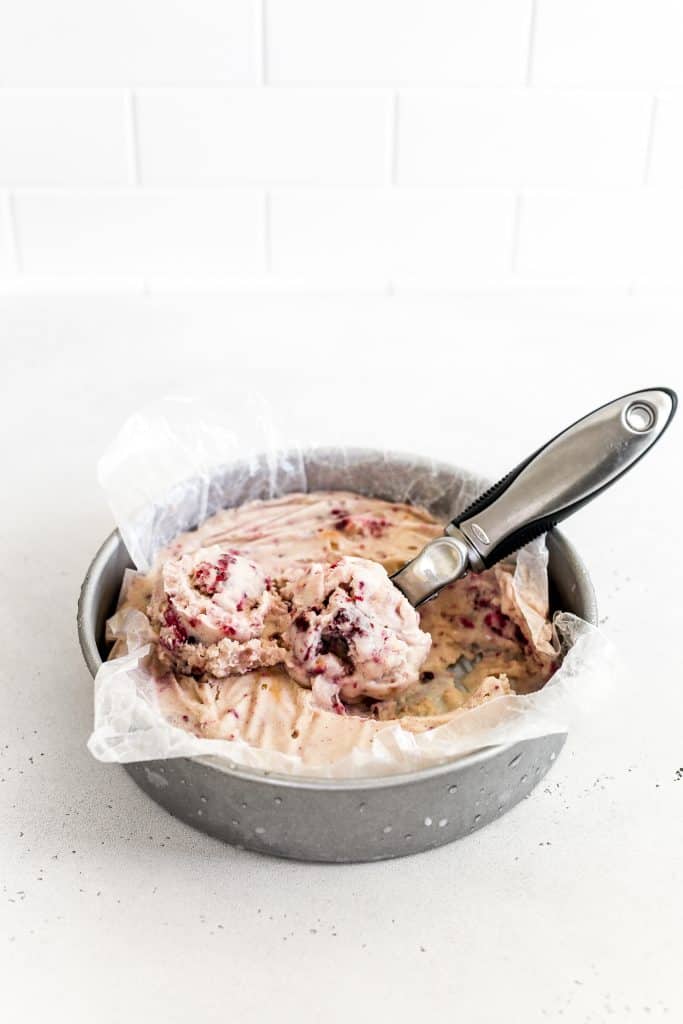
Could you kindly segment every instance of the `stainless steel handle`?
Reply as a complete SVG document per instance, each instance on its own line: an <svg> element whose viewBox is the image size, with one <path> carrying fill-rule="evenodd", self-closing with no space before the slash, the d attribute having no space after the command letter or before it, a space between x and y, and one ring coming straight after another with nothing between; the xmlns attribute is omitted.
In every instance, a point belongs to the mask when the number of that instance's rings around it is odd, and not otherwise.
<svg viewBox="0 0 683 1024"><path fill-rule="evenodd" d="M671 420L677 405L676 393L664 387L630 393L605 405L576 422L538 450L476 501L446 529L446 533L455 538L464 537L473 550L470 561L475 571L488 567L562 520L595 497L632 467L659 439Z"/></svg>
<svg viewBox="0 0 683 1024"><path fill-rule="evenodd" d="M677 406L676 393L669 389L654 388L625 395L601 407L575 423L539 449L480 497L446 528L446 536L434 540L392 577L395 584L416 607L437 594L445 586L472 570L479 571L491 566L564 519L599 494L626 472L653 446L670 423Z"/></svg>

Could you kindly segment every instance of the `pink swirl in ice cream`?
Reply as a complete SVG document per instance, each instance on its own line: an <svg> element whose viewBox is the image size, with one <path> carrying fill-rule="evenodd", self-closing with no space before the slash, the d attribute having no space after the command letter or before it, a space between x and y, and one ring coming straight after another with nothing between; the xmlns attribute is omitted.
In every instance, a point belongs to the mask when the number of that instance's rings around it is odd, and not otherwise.
<svg viewBox="0 0 683 1024"><path fill-rule="evenodd" d="M163 563L150 605L150 619L158 630L162 660L184 674L199 674L210 671L219 677L273 663L280 658L261 639L267 614L273 605L270 583L261 568L235 550L225 550L218 546L197 549L186 555L168 559Z"/></svg>
<svg viewBox="0 0 683 1024"><path fill-rule="evenodd" d="M165 624L160 631L161 642L173 649L182 635L207 643L213 643L225 637L245 641L260 635L270 600L265 574L255 563L233 551L225 551L216 546L198 550L188 555L165 562L161 570L159 598L164 608L161 617Z"/></svg>
<svg viewBox="0 0 683 1024"><path fill-rule="evenodd" d="M302 685L311 687L319 705L341 709L341 699L351 704L366 697L380 700L404 690L417 681L420 669L430 649L432 639L420 629L418 614L392 583L382 565L362 558L342 557L332 564L311 563L282 593L291 604L291 623L287 635L288 654L286 664L290 675Z"/></svg>

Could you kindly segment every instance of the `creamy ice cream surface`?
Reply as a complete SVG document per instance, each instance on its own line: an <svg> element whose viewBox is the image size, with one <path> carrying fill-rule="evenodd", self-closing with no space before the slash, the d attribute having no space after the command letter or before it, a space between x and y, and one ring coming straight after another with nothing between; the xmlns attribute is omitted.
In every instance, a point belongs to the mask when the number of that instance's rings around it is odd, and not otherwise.
<svg viewBox="0 0 683 1024"><path fill-rule="evenodd" d="M270 600L265 574L255 563L234 552L215 546L168 559L161 566L158 583L151 608L152 618L159 623L161 645L170 650L189 640L213 643L225 637L245 641L261 635Z"/></svg>
<svg viewBox="0 0 683 1024"><path fill-rule="evenodd" d="M431 647L431 638L420 629L418 613L392 583L382 565L366 559L343 557L330 564L310 563L282 592L291 603L292 617L288 631L289 651L286 663L290 676L305 686L311 686L320 706L340 710L342 700L353 704L364 698L382 699L406 689L418 681L419 671Z"/></svg>
<svg viewBox="0 0 683 1024"><path fill-rule="evenodd" d="M505 565L457 581L416 612L388 577L444 529L425 509L342 492L317 492L252 503L218 513L162 551L149 574L134 578L116 615L112 633L119 639L111 655L122 653L120 623L134 620L137 632L153 642L148 665L156 681L160 710L172 723L201 737L245 740L249 745L294 754L311 763L334 760L368 746L383 729L398 722L407 732L423 732L452 719L469 708L513 692L527 693L542 687L557 666L547 609L538 593L520 594L513 585L513 567ZM451 669L463 654L474 667L461 683Z"/></svg>
<svg viewBox="0 0 683 1024"><path fill-rule="evenodd" d="M271 582L256 563L225 546L213 545L167 558L161 563L147 611L153 630L159 635L157 655L160 664L181 675L208 675L219 678L277 662L280 654L273 642L263 635L267 616L277 615L278 603L271 590Z"/></svg>

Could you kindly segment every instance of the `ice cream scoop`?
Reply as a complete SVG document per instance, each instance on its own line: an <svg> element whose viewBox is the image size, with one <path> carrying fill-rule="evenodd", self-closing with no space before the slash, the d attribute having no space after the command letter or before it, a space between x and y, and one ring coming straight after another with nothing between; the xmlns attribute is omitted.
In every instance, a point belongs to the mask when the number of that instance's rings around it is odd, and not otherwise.
<svg viewBox="0 0 683 1024"><path fill-rule="evenodd" d="M403 690L416 681L431 644L431 636L421 630L417 613L403 595L398 593L382 565L363 558L344 557L331 564L313 563L306 567L283 592L291 607L291 623L288 631L286 665L291 676L302 685L311 687L320 706L342 710L341 699L350 704L366 698L381 700Z"/></svg>
<svg viewBox="0 0 683 1024"><path fill-rule="evenodd" d="M147 612L159 640L157 658L164 673L169 669L182 676L219 679L282 664L296 681L313 690L318 706L343 712L342 699L351 704L365 698L380 699L398 693L415 682L432 643L429 634L420 630L418 613L393 585L382 565L364 558L340 557L331 564L316 562L295 566L271 580L260 566L235 550L213 545L162 560Z"/></svg>
<svg viewBox="0 0 683 1024"><path fill-rule="evenodd" d="M214 546L200 549L182 557L169 559L163 564L153 605L156 619L162 623L161 642L171 647L187 640L215 643L224 638L245 641L260 636L270 599L266 578L260 567L237 552Z"/></svg>
<svg viewBox="0 0 683 1024"><path fill-rule="evenodd" d="M574 423L532 454L482 495L446 527L445 535L428 543L419 554L391 577L394 584L415 607L432 598L444 587L472 570L476 572L489 568L536 537L550 529L597 496L626 472L655 444L670 423L677 406L677 395L669 388L655 388L627 394L601 407Z"/></svg>

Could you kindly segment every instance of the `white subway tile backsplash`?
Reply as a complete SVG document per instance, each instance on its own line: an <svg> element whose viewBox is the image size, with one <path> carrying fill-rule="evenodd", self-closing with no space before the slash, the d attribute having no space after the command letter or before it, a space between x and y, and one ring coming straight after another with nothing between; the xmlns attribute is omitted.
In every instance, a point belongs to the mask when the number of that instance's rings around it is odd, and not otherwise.
<svg viewBox="0 0 683 1024"><path fill-rule="evenodd" d="M125 94L121 92L81 92L37 90L0 90L0 185L105 185L126 183L129 173Z"/></svg>
<svg viewBox="0 0 683 1024"><path fill-rule="evenodd" d="M53 295L99 296L113 294L118 297L123 293L138 293L147 290L149 283L144 276L101 275L89 273L62 275L52 273L44 275L19 275L12 277L0 277L0 296L11 295Z"/></svg>
<svg viewBox="0 0 683 1024"><path fill-rule="evenodd" d="M638 281L650 286L665 283L680 294L683 288L683 190L679 188L671 191L648 191L641 198L641 211L635 225L636 245L636 268Z"/></svg>
<svg viewBox="0 0 683 1024"><path fill-rule="evenodd" d="M575 284L639 283L649 286L664 284L680 293L683 282L683 188L669 191L630 190L613 193L582 192L558 194L526 194L522 204L517 270L520 276L544 280L568 280Z"/></svg>
<svg viewBox="0 0 683 1024"><path fill-rule="evenodd" d="M9 200L7 196L0 193L0 280L9 278L15 271L15 263L13 253L12 231L10 219Z"/></svg>
<svg viewBox="0 0 683 1024"><path fill-rule="evenodd" d="M316 193L309 190L274 193L270 199L270 233L272 270L277 276L307 276L318 282L342 277L355 283L387 284L390 278L390 254L388 250L386 197L383 191L364 192L352 191Z"/></svg>
<svg viewBox="0 0 683 1024"><path fill-rule="evenodd" d="M94 3L89 0L20 0L5 11L0 38L0 85L70 85L167 84L256 81L260 74L259 37L259 0L194 0L184 3L168 3L163 0L120 0L116 3Z"/></svg>
<svg viewBox="0 0 683 1024"><path fill-rule="evenodd" d="M541 280L568 280L578 284L590 284L598 279L608 283L618 280L628 284L635 271L636 240L635 219L640 216L639 191L609 192L567 191L559 193L527 193L522 197L516 270L519 275Z"/></svg>
<svg viewBox="0 0 683 1024"><path fill-rule="evenodd" d="M73 0L24 0L9 7L0 29L0 276L3 290L43 285L129 287L152 281L214 289L482 289L669 288L680 292L683 281L683 13L682 0L298 0L205 0L167 4L160 0L121 0L115 5Z"/></svg>
<svg viewBox="0 0 683 1024"><path fill-rule="evenodd" d="M385 178L390 126L391 98L387 93L360 91L281 89L204 89L142 92L137 95L138 126L143 184L174 184L266 182L306 184L379 184Z"/></svg>
<svg viewBox="0 0 683 1024"><path fill-rule="evenodd" d="M419 285L460 288L485 279L496 279L508 274L514 215L514 196L504 193L483 193L469 190L432 192L340 191L276 192L271 198L272 267L276 274L311 277L315 282L339 279L374 284Z"/></svg>
<svg viewBox="0 0 683 1024"><path fill-rule="evenodd" d="M271 82L417 83L448 82L463 84L524 84L531 13L531 0L332 0L266 0L267 72Z"/></svg>
<svg viewBox="0 0 683 1024"><path fill-rule="evenodd" d="M512 193L490 194L465 190L461 192L441 195L430 192L397 196L390 234L392 267L392 280L398 285L424 285L457 289L484 282L498 282L509 274L511 245L513 236L515 199Z"/></svg>
<svg viewBox="0 0 683 1024"><path fill-rule="evenodd" d="M404 92L399 98L398 183L410 184L527 185L531 186L634 184L641 182L645 160L651 108L650 97L640 94L597 94L593 93L501 90L437 91Z"/></svg>
<svg viewBox="0 0 683 1024"><path fill-rule="evenodd" d="M126 275L165 273L224 273L249 275L264 269L263 196L254 190L183 192L134 190L127 192L27 192L14 197L22 264L28 273Z"/></svg>
<svg viewBox="0 0 683 1024"><path fill-rule="evenodd" d="M652 149L648 180L651 185L679 186L683 184L683 94L671 94L658 97L655 116Z"/></svg>
<svg viewBox="0 0 683 1024"><path fill-rule="evenodd" d="M531 81L536 85L678 86L683 85L683 4L678 0L538 0Z"/></svg>

